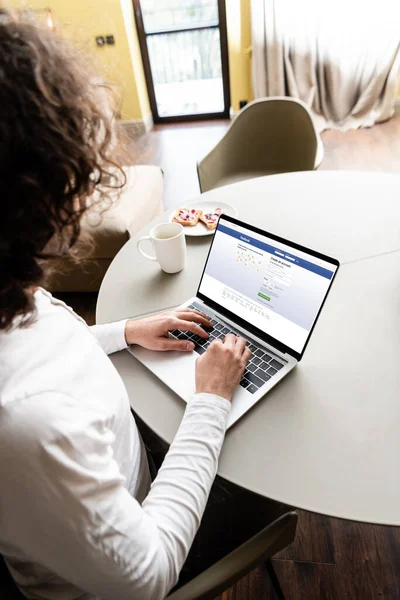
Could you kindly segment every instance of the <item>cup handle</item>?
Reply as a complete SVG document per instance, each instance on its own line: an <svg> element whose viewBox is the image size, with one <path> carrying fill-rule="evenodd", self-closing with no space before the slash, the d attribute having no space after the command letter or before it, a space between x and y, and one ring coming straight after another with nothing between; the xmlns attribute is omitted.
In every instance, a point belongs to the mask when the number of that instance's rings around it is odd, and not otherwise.
<svg viewBox="0 0 400 600"><path fill-rule="evenodd" d="M137 242L137 248L141 255L147 259L154 261L156 261L157 260L155 256L152 256L144 252L140 247L141 242L148 240L152 240L150 236L143 236L145 237L141 237Z"/></svg>

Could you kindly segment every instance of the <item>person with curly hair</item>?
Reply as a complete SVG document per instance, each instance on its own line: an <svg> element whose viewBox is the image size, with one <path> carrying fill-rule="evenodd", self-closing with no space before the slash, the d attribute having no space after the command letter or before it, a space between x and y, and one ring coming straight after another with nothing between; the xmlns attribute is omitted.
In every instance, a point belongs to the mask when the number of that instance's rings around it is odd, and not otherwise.
<svg viewBox="0 0 400 600"><path fill-rule="evenodd" d="M103 210L115 200L116 191L124 186L123 170L119 165L118 127L110 106L107 87L101 86L83 57L50 32L2 10L0 20L0 552L16 584L26 598L56 600L100 598L107 600L157 600L165 597L178 580L201 521L216 473L232 396L240 380L250 353L243 339L230 335L214 343L196 362L196 388L174 440L151 484L150 459L130 408L127 391L107 355L136 343L154 350L193 351L193 343L168 338L168 330L183 329L207 338L208 319L199 312L185 309L142 320L89 327L73 311L42 288L49 271L49 260L74 252L81 235L81 218L93 206L92 193ZM214 522L211 528L216 538L222 534ZM207 561L215 559L210 548ZM262 513L261 506L249 512ZM200 568L196 555L192 562Z"/></svg>

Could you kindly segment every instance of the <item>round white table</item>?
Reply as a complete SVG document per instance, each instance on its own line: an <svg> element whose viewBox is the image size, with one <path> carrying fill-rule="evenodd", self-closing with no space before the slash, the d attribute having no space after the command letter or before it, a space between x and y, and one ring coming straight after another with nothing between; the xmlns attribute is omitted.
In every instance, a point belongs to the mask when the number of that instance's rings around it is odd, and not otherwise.
<svg viewBox="0 0 400 600"><path fill-rule="evenodd" d="M340 172L303 172L257 178L208 192L203 197L218 203L223 200L237 206L239 218L266 230L339 259L341 267L304 356L296 369L268 394L228 432L220 459L219 474L229 480L262 495L307 510L332 516L373 523L400 525L400 176L388 174ZM147 233L154 224L168 219L169 211L147 226L124 246L112 263L102 283L97 306L97 323L142 315L176 306L195 294L211 238L188 238L188 264L184 271L173 276L164 274L156 264L146 260L136 250L136 238ZM125 351L111 357L126 385L134 410L159 435L169 443L173 440L185 408L185 403Z"/></svg>

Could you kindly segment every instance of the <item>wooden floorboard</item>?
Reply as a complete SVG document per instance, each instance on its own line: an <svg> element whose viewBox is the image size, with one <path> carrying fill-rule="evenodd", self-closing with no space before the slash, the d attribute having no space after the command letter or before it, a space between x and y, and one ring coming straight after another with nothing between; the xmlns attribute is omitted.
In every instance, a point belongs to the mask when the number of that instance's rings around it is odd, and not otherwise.
<svg viewBox="0 0 400 600"><path fill-rule="evenodd" d="M338 575L345 580L347 589L352 590L353 598L364 598L368 600L377 598L400 599L400 528L364 524L336 519L331 519L333 544L335 553L335 561L338 568Z"/></svg>
<svg viewBox="0 0 400 600"><path fill-rule="evenodd" d="M288 561L284 560L273 560L273 564L283 592L287 600L367 600L368 597L354 596L348 595L346 584L338 575L336 566L316 563ZM239 596L231 598L233 600L238 600Z"/></svg>
<svg viewBox="0 0 400 600"><path fill-rule="evenodd" d="M332 526L332 520L326 517L305 511L299 511L299 518L296 538L292 544L276 555L276 558L292 560L315 562L329 564L335 564L335 554L333 545Z"/></svg>
<svg viewBox="0 0 400 600"><path fill-rule="evenodd" d="M253 571L228 590L216 598L216 600L269 600L279 600L273 589L271 583L268 578L266 567L259 567Z"/></svg>
<svg viewBox="0 0 400 600"><path fill-rule="evenodd" d="M400 113L396 117L386 122L367 129L352 130L347 132L340 132L331 130L323 132L321 136L324 144L325 154L320 169L325 170L359 170L395 172L400 172Z"/></svg>
<svg viewBox="0 0 400 600"><path fill-rule="evenodd" d="M287 600L400 600L400 528L367 525L345 521L299 511L299 524L295 541L273 559L273 563ZM163 169L165 178L165 190L164 201L167 208L181 204L199 193L196 169L196 163L222 136L230 124L227 120L202 123L157 126L150 133L139 136L130 142L131 164L157 164ZM322 134L325 154L321 169L356 170L400 172L400 114L396 118L372 128L346 132L327 131ZM261 566L220 596L217 600L277 600L265 571ZM96 294L56 294L69 304L92 325L94 321Z"/></svg>
<svg viewBox="0 0 400 600"><path fill-rule="evenodd" d="M197 161L205 155L221 138L230 124L230 120L218 120L215 121L191 124L156 125L152 131L136 138L130 143L130 155L132 159L132 164L154 164L160 166L164 173L164 203L166 208L173 208L200 194L196 167Z"/></svg>

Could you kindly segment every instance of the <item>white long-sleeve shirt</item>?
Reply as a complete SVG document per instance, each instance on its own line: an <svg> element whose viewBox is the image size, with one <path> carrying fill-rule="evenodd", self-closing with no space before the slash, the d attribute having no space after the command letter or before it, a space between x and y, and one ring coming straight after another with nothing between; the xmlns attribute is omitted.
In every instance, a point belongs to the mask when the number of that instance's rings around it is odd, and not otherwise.
<svg viewBox="0 0 400 600"><path fill-rule="evenodd" d="M72 310L43 291L36 291L37 320L30 326L0 333L0 549L17 583L27 598L57 600L100 598L104 600L157 600L165 597L177 579L200 522L217 468L217 462L223 441L230 404L226 399L207 394L196 394L189 403L179 429L156 479L151 486L146 455L130 411L127 393L122 381L106 354L126 348L123 322L89 328Z"/></svg>

